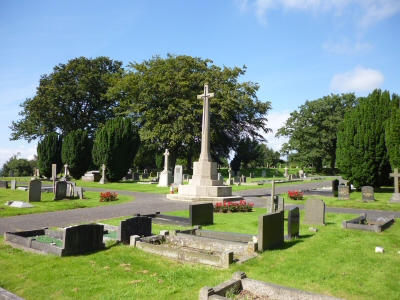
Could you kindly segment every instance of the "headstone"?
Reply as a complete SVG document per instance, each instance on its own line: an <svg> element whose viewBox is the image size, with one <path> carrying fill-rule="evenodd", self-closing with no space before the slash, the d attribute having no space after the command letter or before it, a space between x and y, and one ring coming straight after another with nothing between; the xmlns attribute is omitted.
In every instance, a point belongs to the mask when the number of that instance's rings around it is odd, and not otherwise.
<svg viewBox="0 0 400 300"><path fill-rule="evenodd" d="M35 177L40 177L40 172L38 168L36 168L34 174Z"/></svg>
<svg viewBox="0 0 400 300"><path fill-rule="evenodd" d="M325 225L325 204L323 200L315 199L309 199L305 204L305 221L303 221L307 224L316 224Z"/></svg>
<svg viewBox="0 0 400 300"><path fill-rule="evenodd" d="M241 178L241 182L246 183L246 176L242 175Z"/></svg>
<svg viewBox="0 0 400 300"><path fill-rule="evenodd" d="M86 172L84 176L82 176L81 180L84 182L99 182L101 178L101 176L100 172L96 170L94 170Z"/></svg>
<svg viewBox="0 0 400 300"><path fill-rule="evenodd" d="M74 190L76 194L77 197L79 197L79 199L84 199L84 192L83 187L75 187Z"/></svg>
<svg viewBox="0 0 400 300"><path fill-rule="evenodd" d="M262 170L262 177L265 178L266 176L266 170Z"/></svg>
<svg viewBox="0 0 400 300"><path fill-rule="evenodd" d="M142 179L149 179L149 173L142 173Z"/></svg>
<svg viewBox="0 0 400 300"><path fill-rule="evenodd" d="M50 179L57 179L57 166L56 164L52 164L52 178Z"/></svg>
<svg viewBox="0 0 400 300"><path fill-rule="evenodd" d="M76 184L76 182L72 181L68 181L67 184L67 190L66 194L69 198L70 197L74 196L74 191Z"/></svg>
<svg viewBox="0 0 400 300"><path fill-rule="evenodd" d="M276 195L272 198L267 198L267 211L268 213L272 213L282 211L284 210L284 198L277 195Z"/></svg>
<svg viewBox="0 0 400 300"><path fill-rule="evenodd" d="M152 236L152 220L150 217L140 216L136 216L138 217L130 218L120 222L120 226L118 228L118 235L117 239L125 244L130 244L130 236L135 235L142 237Z"/></svg>
<svg viewBox="0 0 400 300"><path fill-rule="evenodd" d="M181 165L175 165L174 176L174 184L180 185L183 184L183 166Z"/></svg>
<svg viewBox="0 0 400 300"><path fill-rule="evenodd" d="M400 203L400 187L399 182L400 174L398 170L398 168L395 168L393 173L390 173L390 177L394 177L394 193L389 201L391 203Z"/></svg>
<svg viewBox="0 0 400 300"><path fill-rule="evenodd" d="M164 153L164 158L165 156L164 163L164 170L161 172L159 182L158 187L167 187L171 185L172 182L173 184L172 177L172 173L168 170L169 168L169 156L170 154L167 148Z"/></svg>
<svg viewBox="0 0 400 300"><path fill-rule="evenodd" d="M236 176L233 178L233 183L239 183L240 182L240 178Z"/></svg>
<svg viewBox="0 0 400 300"><path fill-rule="evenodd" d="M221 183L222 185L224 181L224 178L221 173L218 173L218 179Z"/></svg>
<svg viewBox="0 0 400 300"><path fill-rule="evenodd" d="M104 163L102 166L102 177L99 182L100 184L104 184L108 183L108 180L106 179L106 175L105 173L106 167Z"/></svg>
<svg viewBox="0 0 400 300"><path fill-rule="evenodd" d="M133 180L140 180L140 174L138 172L134 172L136 173L133 173Z"/></svg>
<svg viewBox="0 0 400 300"><path fill-rule="evenodd" d="M94 224L82 224L84 225L79 225L65 228L63 238L63 255L72 255L96 251L94 250L104 249L105 245L103 242L104 225Z"/></svg>
<svg viewBox="0 0 400 300"><path fill-rule="evenodd" d="M67 182L68 181L72 178L69 176L68 164L65 164L64 167L65 168L64 171L64 178Z"/></svg>
<svg viewBox="0 0 400 300"><path fill-rule="evenodd" d="M361 190L362 192L362 200L363 202L374 201L374 191L373 187L369 186L363 186Z"/></svg>
<svg viewBox="0 0 400 300"><path fill-rule="evenodd" d="M271 195L271 199L274 199L275 195L275 180L272 180Z"/></svg>
<svg viewBox="0 0 400 300"><path fill-rule="evenodd" d="M250 173L250 177L249 175L250 178L255 178L255 174L254 173Z"/></svg>
<svg viewBox="0 0 400 300"><path fill-rule="evenodd" d="M241 175L241 171L237 171L236 174L237 177L240 177Z"/></svg>
<svg viewBox="0 0 400 300"><path fill-rule="evenodd" d="M338 179L334 180L332 182L332 189L333 195L334 197L338 197L338 193L339 181Z"/></svg>
<svg viewBox="0 0 400 300"><path fill-rule="evenodd" d="M300 220L300 211L298 207L294 207L294 208L288 210L288 235L285 237L288 239L298 238L300 235L299 236Z"/></svg>
<svg viewBox="0 0 400 300"><path fill-rule="evenodd" d="M29 182L28 191L28 202L37 202L41 201L41 191L42 183L40 180L34 179L36 180L32 180Z"/></svg>
<svg viewBox="0 0 400 300"><path fill-rule="evenodd" d="M213 216L214 212L213 209L213 204L211 203L204 203L200 204L193 204L189 205L189 226L199 225L212 224L213 224Z"/></svg>
<svg viewBox="0 0 400 300"><path fill-rule="evenodd" d="M299 178L302 178L304 173L304 171L303 170L299 170L298 175L299 173Z"/></svg>
<svg viewBox="0 0 400 300"><path fill-rule="evenodd" d="M338 199L345 200L349 200L350 198L350 187L346 185L339 185L338 188Z"/></svg>
<svg viewBox="0 0 400 300"><path fill-rule="evenodd" d="M15 180L11 180L11 189L15 190L17 185L17 181Z"/></svg>
<svg viewBox="0 0 400 300"><path fill-rule="evenodd" d="M8 187L8 182L6 181L1 181L0 179L0 188L4 188L7 189Z"/></svg>
<svg viewBox="0 0 400 300"><path fill-rule="evenodd" d="M281 246L284 242L284 211L259 216L258 223L258 250L261 251L277 248Z"/></svg>
<svg viewBox="0 0 400 300"><path fill-rule="evenodd" d="M66 199L67 191L67 182L65 181L57 181L55 187L55 196L54 200L63 200L65 197Z"/></svg>
<svg viewBox="0 0 400 300"><path fill-rule="evenodd" d="M284 171L284 177L286 177L287 179L288 175L288 170L287 166L285 166Z"/></svg>

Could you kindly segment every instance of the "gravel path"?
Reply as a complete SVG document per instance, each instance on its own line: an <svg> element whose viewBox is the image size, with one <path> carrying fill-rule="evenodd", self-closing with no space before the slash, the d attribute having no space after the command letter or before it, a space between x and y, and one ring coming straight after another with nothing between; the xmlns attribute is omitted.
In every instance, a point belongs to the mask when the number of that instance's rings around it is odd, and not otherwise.
<svg viewBox="0 0 400 300"><path fill-rule="evenodd" d="M92 208L87 208L18 216L0 218L0 234L9 231L31 230L46 227L64 227L72 224L76 224L86 222L93 222L106 219L128 216L138 213L142 214L153 213L157 211L164 212L179 210L188 209L189 202L185 201L176 201L168 200L164 194L154 194L124 191L115 191L121 194L134 196L135 200L130 203ZM236 192L233 194L243 196L245 200L254 203L256 207L266 207L266 196L270 196L271 188L258 189ZM313 182L309 181L299 185L276 186L276 194L281 193L287 193L288 190L300 189L305 190L324 187L330 185L330 181L322 182ZM395 215L396 218L400 218L400 212L376 211L355 209L335 208L327 208L327 212L346 213L360 214L362 212L367 212L369 216L382 216ZM88 191L106 191L106 189L94 188L84 188ZM289 208L295 205L285 205L285 208ZM303 205L296 205L301 209L303 209Z"/></svg>

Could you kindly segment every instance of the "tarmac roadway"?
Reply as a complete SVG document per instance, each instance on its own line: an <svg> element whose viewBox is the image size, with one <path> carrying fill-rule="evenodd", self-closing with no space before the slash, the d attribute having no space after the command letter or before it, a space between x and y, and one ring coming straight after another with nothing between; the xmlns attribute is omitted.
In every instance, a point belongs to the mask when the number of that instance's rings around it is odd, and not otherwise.
<svg viewBox="0 0 400 300"><path fill-rule="evenodd" d="M162 213L164 212L188 209L188 206L193 202L183 201L175 201L167 199L165 194L154 194L124 191L114 191L120 194L133 196L135 200L133 202L93 208L85 208L53 212L26 215L0 218L0 234L2 235L6 232L13 232L17 231L38 229L46 227L64 227L75 224L94 222L106 219L131 216L136 213L145 214L154 213L158 211ZM266 207L267 198L271 193L271 188L263 188L236 192L233 194L243 196L246 201L253 203L255 207ZM316 188L327 187L331 186L331 181L317 182L305 181L301 184L280 186L277 184L275 190L275 194L285 193L289 190L311 190ZM356 209L334 208L327 207L326 212L347 213L355 213L353 214L367 213L369 217L389 216L393 214L396 218L400 218L400 212L380 211L376 211ZM85 188L86 191L96 191L100 192L110 190L99 188ZM303 210L303 205L293 205L285 205L285 209L296 206Z"/></svg>

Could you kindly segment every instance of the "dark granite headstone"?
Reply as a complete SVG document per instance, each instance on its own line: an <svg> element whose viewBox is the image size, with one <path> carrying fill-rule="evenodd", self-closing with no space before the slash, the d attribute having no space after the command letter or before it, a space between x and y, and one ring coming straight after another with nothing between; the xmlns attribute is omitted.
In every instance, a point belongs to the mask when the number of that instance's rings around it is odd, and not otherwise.
<svg viewBox="0 0 400 300"><path fill-rule="evenodd" d="M8 182L6 181L1 181L0 179L0 188L6 188L4 189L8 188Z"/></svg>
<svg viewBox="0 0 400 300"><path fill-rule="evenodd" d="M118 240L125 244L130 244L130 236L135 235L147 237L152 235L152 221L151 217L137 216L138 217L130 218L120 222L120 225L118 229Z"/></svg>
<svg viewBox="0 0 400 300"><path fill-rule="evenodd" d="M105 244L103 242L103 236L104 226L97 224L84 224L82 225L68 227L64 229L63 244L63 255L71 255L78 254L95 251L101 249L105 248Z"/></svg>
<svg viewBox="0 0 400 300"><path fill-rule="evenodd" d="M332 182L332 189L333 195L334 197L338 197L338 193L339 181L338 179L334 180Z"/></svg>
<svg viewBox="0 0 400 300"><path fill-rule="evenodd" d="M350 198L350 187L346 185L339 185L338 188L338 199L347 200L351 199Z"/></svg>
<svg viewBox="0 0 400 300"><path fill-rule="evenodd" d="M135 172L134 174L133 172L133 180L140 180L140 174Z"/></svg>
<svg viewBox="0 0 400 300"><path fill-rule="evenodd" d="M65 198L66 198L67 192L67 182L65 181L57 181L55 187L55 196L54 200L61 200Z"/></svg>
<svg viewBox="0 0 400 300"><path fill-rule="evenodd" d="M279 212L259 216L258 225L258 250L261 251L280 247L284 242L284 210Z"/></svg>
<svg viewBox="0 0 400 300"><path fill-rule="evenodd" d="M316 224L325 225L325 204L323 200L315 199L309 199L305 204L305 219L304 223L309 224Z"/></svg>
<svg viewBox="0 0 400 300"><path fill-rule="evenodd" d="M213 214L214 216L213 208L213 204L211 203L205 203L201 204L195 204L189 205L189 225L191 226L198 225L213 224Z"/></svg>
<svg viewBox="0 0 400 300"><path fill-rule="evenodd" d="M142 179L148 179L149 177L149 173L143 173L142 175Z"/></svg>
<svg viewBox="0 0 400 300"><path fill-rule="evenodd" d="M361 190L362 192L362 201L368 202L369 201L374 201L374 191L373 187L369 186L363 186Z"/></svg>
<svg viewBox="0 0 400 300"><path fill-rule="evenodd" d="M28 191L28 202L36 202L41 201L41 194L42 182L39 180L36 179L29 182Z"/></svg>
<svg viewBox="0 0 400 300"><path fill-rule="evenodd" d="M299 237L300 217L300 211L298 207L297 207L290 209L288 212L288 235L285 237L288 239L292 239L296 237Z"/></svg>

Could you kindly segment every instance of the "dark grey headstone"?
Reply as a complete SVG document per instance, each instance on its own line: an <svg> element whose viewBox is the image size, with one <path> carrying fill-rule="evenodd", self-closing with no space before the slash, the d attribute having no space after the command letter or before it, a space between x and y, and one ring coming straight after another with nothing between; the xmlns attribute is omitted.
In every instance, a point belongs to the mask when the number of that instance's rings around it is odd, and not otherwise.
<svg viewBox="0 0 400 300"><path fill-rule="evenodd" d="M339 185L338 188L338 199L347 200L351 199L350 198L350 187L346 185Z"/></svg>
<svg viewBox="0 0 400 300"><path fill-rule="evenodd" d="M261 251L280 247L284 242L284 211L280 211L275 213L264 215L259 216L258 225L258 250Z"/></svg>
<svg viewBox="0 0 400 300"><path fill-rule="evenodd" d="M68 227L64 229L63 245L63 255L72 255L85 253L94 251L99 250L105 248L105 244L103 242L103 236L104 226L97 224L84 224L82 225Z"/></svg>
<svg viewBox="0 0 400 300"><path fill-rule="evenodd" d="M140 174L135 172L134 174L133 172L133 180L140 180Z"/></svg>
<svg viewBox="0 0 400 300"><path fill-rule="evenodd" d="M128 172L125 176L125 177L127 180L131 180L132 178L132 173L130 173Z"/></svg>
<svg viewBox="0 0 400 300"><path fill-rule="evenodd" d="M136 216L138 217L130 218L120 222L120 225L118 229L118 240L125 244L130 244L130 236L135 235L142 237L152 236L152 220L150 217L140 216Z"/></svg>
<svg viewBox="0 0 400 300"><path fill-rule="evenodd" d="M57 181L55 187L55 196L54 200L61 200L65 198L66 198L67 192L67 182L65 181Z"/></svg>
<svg viewBox="0 0 400 300"><path fill-rule="evenodd" d="M28 191L28 202L36 202L41 201L41 190L42 184L40 180L36 180L36 179L29 182Z"/></svg>
<svg viewBox="0 0 400 300"><path fill-rule="evenodd" d="M374 201L374 191L373 187L369 186L363 186L361 190L362 192L362 201Z"/></svg>
<svg viewBox="0 0 400 300"><path fill-rule="evenodd" d="M333 195L334 197L338 197L338 193L339 181L338 179L334 180L332 182L332 189Z"/></svg>
<svg viewBox="0 0 400 300"><path fill-rule="evenodd" d="M149 177L149 173L143 173L142 175L142 179L148 179Z"/></svg>
<svg viewBox="0 0 400 300"><path fill-rule="evenodd" d="M325 204L323 200L315 199L309 199L305 204L305 221L303 221L307 224L316 224L325 225Z"/></svg>
<svg viewBox="0 0 400 300"><path fill-rule="evenodd" d="M8 182L6 181L1 181L0 179L0 188L6 188L4 189L8 188Z"/></svg>
<svg viewBox="0 0 400 300"><path fill-rule="evenodd" d="M300 219L300 211L298 207L297 207L290 209L288 212L288 232L287 239L292 239L296 237L299 237Z"/></svg>
<svg viewBox="0 0 400 300"><path fill-rule="evenodd" d="M214 216L213 208L213 204L211 203L205 203L201 204L195 204L189 205L189 225L191 226L198 225L213 224L213 214Z"/></svg>

